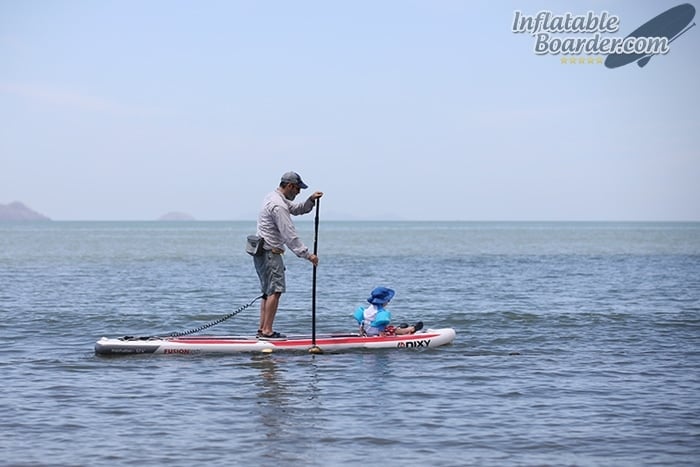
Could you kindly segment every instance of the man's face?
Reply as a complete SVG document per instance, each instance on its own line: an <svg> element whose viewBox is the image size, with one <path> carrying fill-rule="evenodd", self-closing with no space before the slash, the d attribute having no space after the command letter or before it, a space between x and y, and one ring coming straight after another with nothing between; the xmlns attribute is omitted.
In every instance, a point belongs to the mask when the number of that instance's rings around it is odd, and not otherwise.
<svg viewBox="0 0 700 467"><path fill-rule="evenodd" d="M295 184L289 183L284 187L283 191L286 198L291 201L294 200L301 190L299 186Z"/></svg>

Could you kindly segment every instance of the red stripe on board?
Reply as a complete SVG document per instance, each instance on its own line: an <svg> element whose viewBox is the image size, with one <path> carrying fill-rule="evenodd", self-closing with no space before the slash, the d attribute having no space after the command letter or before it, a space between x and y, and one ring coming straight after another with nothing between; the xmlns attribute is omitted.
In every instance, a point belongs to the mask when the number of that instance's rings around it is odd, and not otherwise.
<svg viewBox="0 0 700 467"><path fill-rule="evenodd" d="M261 340L207 336L181 337L172 339L171 342L187 344L219 344L232 345L251 344L259 342L266 342L278 347L287 347L306 346L311 345L313 339L309 338L280 340ZM422 340L436 337L440 335L436 333L424 333L399 336L387 336L365 337L358 336L321 338L316 339L317 345L332 344L353 344L373 342L407 342L415 340Z"/></svg>

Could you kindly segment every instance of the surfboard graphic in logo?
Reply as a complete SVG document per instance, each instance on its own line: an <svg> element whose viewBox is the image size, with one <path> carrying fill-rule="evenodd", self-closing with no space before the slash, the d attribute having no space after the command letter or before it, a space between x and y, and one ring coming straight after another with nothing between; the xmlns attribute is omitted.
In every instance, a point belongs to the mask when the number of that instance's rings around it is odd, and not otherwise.
<svg viewBox="0 0 700 467"><path fill-rule="evenodd" d="M681 4L666 11L653 18L629 34L626 38L644 38L663 37L668 39L669 44L693 27L695 23L690 24L695 15L695 8L689 4ZM631 63L636 62L639 67L644 67L654 55L644 54L632 54L617 53L619 54L609 54L604 63L607 68L617 68Z"/></svg>

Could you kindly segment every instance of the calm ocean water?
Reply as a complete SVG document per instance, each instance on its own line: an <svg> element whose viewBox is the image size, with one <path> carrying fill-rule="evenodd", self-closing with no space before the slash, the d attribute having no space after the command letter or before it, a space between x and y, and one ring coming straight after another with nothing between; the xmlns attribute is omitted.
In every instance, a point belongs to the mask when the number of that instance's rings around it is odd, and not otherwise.
<svg viewBox="0 0 700 467"><path fill-rule="evenodd" d="M355 331L351 313L377 284L397 290L390 308L396 321L422 320L430 327L455 327L458 337L452 346L420 351L353 352L315 356L304 354L98 358L92 348L100 336L146 335L191 329L228 313L259 295L252 259L243 252L244 236L254 231L254 222L103 222L0 223L0 364L3 386L0 402L0 465L167 465L171 466L290 465L480 465L700 465L700 223L520 223L322 222L319 235L318 332ZM275 325L280 332L310 333L311 265L287 253L288 284ZM253 334L258 327L256 305L206 332L214 334ZM296 223L308 245L313 243L313 222Z"/></svg>

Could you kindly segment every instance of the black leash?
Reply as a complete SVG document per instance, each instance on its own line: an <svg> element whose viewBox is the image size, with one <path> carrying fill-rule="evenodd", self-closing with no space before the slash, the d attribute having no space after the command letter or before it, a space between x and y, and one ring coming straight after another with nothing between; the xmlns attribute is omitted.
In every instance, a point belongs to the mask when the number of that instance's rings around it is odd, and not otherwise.
<svg viewBox="0 0 700 467"><path fill-rule="evenodd" d="M244 305L234 311L215 320L193 329L185 331L168 333L168 337L179 337L187 335L196 333L208 328L212 327L225 321L233 317L242 311L249 307L258 300L264 296L260 295L247 304Z"/></svg>

